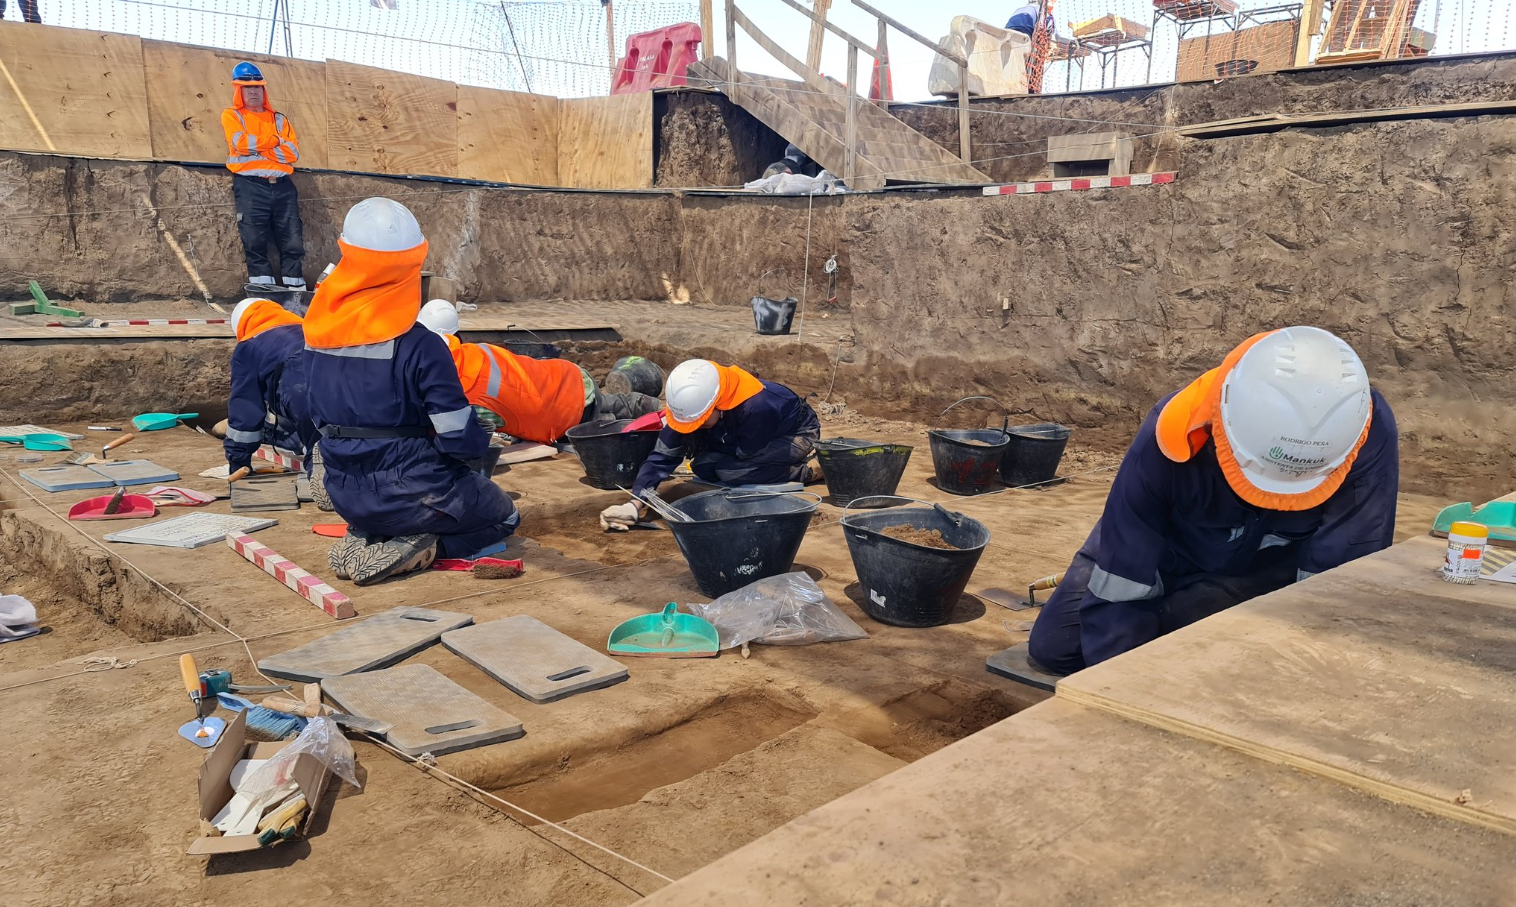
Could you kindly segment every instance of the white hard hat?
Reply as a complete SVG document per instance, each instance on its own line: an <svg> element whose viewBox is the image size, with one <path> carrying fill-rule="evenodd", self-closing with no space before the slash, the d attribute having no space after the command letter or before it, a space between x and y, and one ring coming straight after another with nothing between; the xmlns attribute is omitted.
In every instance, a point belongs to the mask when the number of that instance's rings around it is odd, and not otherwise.
<svg viewBox="0 0 1516 907"><path fill-rule="evenodd" d="M1317 488L1353 453L1369 420L1372 404L1368 375L1359 357L1349 345L1328 331L1313 327L1289 327L1268 335L1246 351L1224 380L1220 403L1222 428L1246 482L1267 493L1300 494Z"/></svg>
<svg viewBox="0 0 1516 907"><path fill-rule="evenodd" d="M352 207L346 215L343 226L342 239L352 246L369 250L391 252L413 249L425 240L415 216L404 206L388 198L376 197L363 200Z"/></svg>
<svg viewBox="0 0 1516 907"><path fill-rule="evenodd" d="M720 389L720 375L714 363L701 359L686 361L675 367L669 375L665 388L666 401L670 413L678 422L693 423L702 420L714 406Z"/></svg>
<svg viewBox="0 0 1516 907"><path fill-rule="evenodd" d="M244 299L237 304L231 312L230 320L235 335L240 335L243 320L255 302L270 301L259 297L250 297Z"/></svg>
<svg viewBox="0 0 1516 907"><path fill-rule="evenodd" d="M456 335L459 329L459 319L457 310L453 304L443 299L432 299L421 307L417 321L430 330L441 335Z"/></svg>

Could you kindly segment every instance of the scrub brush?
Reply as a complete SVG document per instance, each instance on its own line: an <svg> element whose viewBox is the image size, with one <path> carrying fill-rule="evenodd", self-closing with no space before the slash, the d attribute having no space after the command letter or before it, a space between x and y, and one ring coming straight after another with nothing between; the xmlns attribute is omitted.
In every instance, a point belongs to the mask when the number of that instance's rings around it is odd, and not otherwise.
<svg viewBox="0 0 1516 907"><path fill-rule="evenodd" d="M524 562L518 559L510 560L485 557L476 560L472 568L472 572L475 577L483 579L508 579L521 576L524 572Z"/></svg>
<svg viewBox="0 0 1516 907"><path fill-rule="evenodd" d="M262 742L277 742L293 736L303 730L306 722L302 717L273 710L260 705L255 705L246 710L246 738L251 741Z"/></svg>

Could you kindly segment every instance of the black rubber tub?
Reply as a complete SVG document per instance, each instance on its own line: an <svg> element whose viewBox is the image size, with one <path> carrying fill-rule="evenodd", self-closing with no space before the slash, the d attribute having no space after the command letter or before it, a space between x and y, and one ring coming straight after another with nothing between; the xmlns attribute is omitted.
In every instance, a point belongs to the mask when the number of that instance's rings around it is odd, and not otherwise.
<svg viewBox="0 0 1516 907"><path fill-rule="evenodd" d="M858 498L894 494L913 450L909 445L890 444L852 438L836 438L815 442L814 446L833 502L842 506Z"/></svg>
<svg viewBox="0 0 1516 907"><path fill-rule="evenodd" d="M1009 440L1002 457L1000 468L1001 479L1007 487L1016 488L1044 484L1055 479L1072 429L1054 422L1008 427Z"/></svg>
<svg viewBox="0 0 1516 907"><path fill-rule="evenodd" d="M714 598L766 577L789 572L819 502L808 496L719 489L670 502L670 506L691 518L692 522L667 521L699 587L704 594Z"/></svg>
<svg viewBox="0 0 1516 907"><path fill-rule="evenodd" d="M654 397L661 396L665 381L664 371L653 361L641 356L626 356L617 360L610 371L603 385L606 393L621 394L635 392Z"/></svg>
<svg viewBox="0 0 1516 907"><path fill-rule="evenodd" d="M979 429L975 430L932 430L928 432L937 482L943 490L960 495L975 495L987 491L996 479L1009 438L1006 433L998 429Z"/></svg>
<svg viewBox="0 0 1516 907"><path fill-rule="evenodd" d="M590 484L597 488L609 490L631 487L639 470L656 445L660 426L646 430L623 433L622 429L631 424L631 419L609 422L584 423L568 430L566 434L580 460Z"/></svg>
<svg viewBox="0 0 1516 907"><path fill-rule="evenodd" d="M946 623L969 581L991 536L987 527L972 518L931 505L846 514L841 522L861 589L863 610L873 619L890 625L913 628L933 627ZM883 530L902 525L919 530L937 530L952 549L940 549L884 535Z"/></svg>
<svg viewBox="0 0 1516 907"><path fill-rule="evenodd" d="M781 300L760 296L753 296L751 302L757 333L764 335L788 335L799 303L793 296Z"/></svg>

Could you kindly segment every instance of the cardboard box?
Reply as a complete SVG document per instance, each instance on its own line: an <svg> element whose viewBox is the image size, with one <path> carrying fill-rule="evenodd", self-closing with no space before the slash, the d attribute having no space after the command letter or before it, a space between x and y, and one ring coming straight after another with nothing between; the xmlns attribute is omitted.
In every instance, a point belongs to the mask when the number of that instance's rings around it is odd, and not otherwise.
<svg viewBox="0 0 1516 907"><path fill-rule="evenodd" d="M234 791L230 782L233 770L242 759L268 759L294 741L251 743L246 742L246 714L240 713L228 725L202 765L199 776L199 797L200 835L189 847L187 854L201 856L259 850L258 835L223 836L210 822L232 798ZM301 835L305 834L314 818L332 774L326 765L307 753L297 758L292 778L311 806L300 826Z"/></svg>

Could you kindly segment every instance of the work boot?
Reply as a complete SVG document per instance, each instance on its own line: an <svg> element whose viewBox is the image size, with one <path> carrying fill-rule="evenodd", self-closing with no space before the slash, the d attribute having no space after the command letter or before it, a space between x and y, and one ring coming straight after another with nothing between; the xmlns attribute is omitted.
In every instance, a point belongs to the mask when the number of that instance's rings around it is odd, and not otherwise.
<svg viewBox="0 0 1516 907"><path fill-rule="evenodd" d="M335 512L335 508L327 492L325 484L325 471L318 444L312 446L310 455L312 462L309 483L312 500L321 512Z"/></svg>
<svg viewBox="0 0 1516 907"><path fill-rule="evenodd" d="M430 534L417 534L382 540L373 540L359 552L358 563L348 569L353 582L360 586L370 585L391 577L427 568L436 560L438 536Z"/></svg>
<svg viewBox="0 0 1516 907"><path fill-rule="evenodd" d="M366 538L350 530L330 548L328 554L329 565L337 579L350 580L353 569L361 562L363 550L367 543Z"/></svg>

